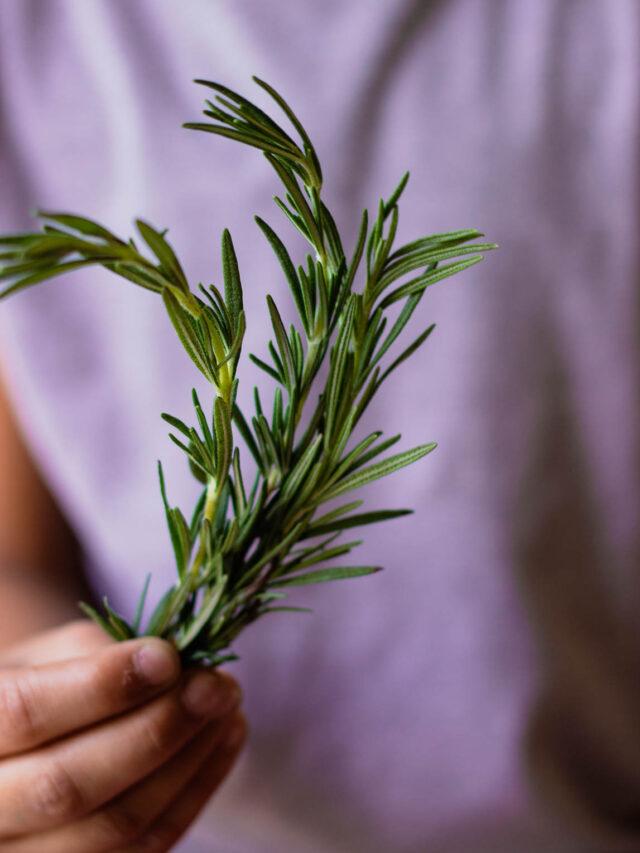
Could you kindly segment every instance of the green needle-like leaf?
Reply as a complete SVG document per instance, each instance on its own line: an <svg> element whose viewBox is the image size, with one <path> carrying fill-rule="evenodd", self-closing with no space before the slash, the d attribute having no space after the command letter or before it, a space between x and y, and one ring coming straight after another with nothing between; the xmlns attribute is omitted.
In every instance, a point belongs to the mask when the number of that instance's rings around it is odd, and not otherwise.
<svg viewBox="0 0 640 853"><path fill-rule="evenodd" d="M181 306L169 289L165 289L162 294L167 312L185 350L202 374L215 385L217 377L210 363L210 355L206 351L201 339L197 333L193 319Z"/></svg>
<svg viewBox="0 0 640 853"><path fill-rule="evenodd" d="M291 393L295 387L296 379L296 373L294 363L294 359L289 340L286 333L280 314L272 298L268 294L267 302L273 328L275 333L278 346L278 350L284 371L287 387Z"/></svg>
<svg viewBox="0 0 640 853"><path fill-rule="evenodd" d="M278 588L314 584L334 580L359 577L381 571L383 567L373 566L355 566L351 567L336 567L309 572L280 579L270 582L269 587Z"/></svg>
<svg viewBox="0 0 640 853"><path fill-rule="evenodd" d="M136 224L141 235L149 247L154 253L160 262L165 271L172 276L173 281L185 292L189 292L189 287L183 270L173 250L164 238L164 236L150 225L139 219L137 219Z"/></svg>
<svg viewBox="0 0 640 853"><path fill-rule="evenodd" d="M243 301L238 262L229 230L224 228L222 239L222 250L223 274L225 289L225 302L233 322L234 332L238 331L241 315L243 311Z"/></svg>
<svg viewBox="0 0 640 853"><path fill-rule="evenodd" d="M391 520L412 513L412 510L402 509L398 510L383 510L351 515L344 518L339 518L327 523L318 525L314 525L309 529L310 535L319 536L338 531L342 531L353 527L366 525L379 522L385 520Z"/></svg>
<svg viewBox="0 0 640 853"><path fill-rule="evenodd" d="M382 374L380 377L379 384L387 377L403 362L416 352L419 347L425 342L435 327L435 324L432 324L406 349L402 352Z"/></svg>
<svg viewBox="0 0 640 853"><path fill-rule="evenodd" d="M139 602L137 608L133 628L134 635L138 635L139 628L150 581L152 576L150 572L146 576L145 581Z"/></svg>
<svg viewBox="0 0 640 853"><path fill-rule="evenodd" d="M78 602L79 608L90 618L94 621L108 634L118 641L123 639L122 633L108 621L101 616L94 608L84 602Z"/></svg>
<svg viewBox="0 0 640 853"><path fill-rule="evenodd" d="M347 476L322 495L319 502L327 501L355 488L357 488L396 471L403 467L416 461L435 449L437 443L430 443L410 450L405 451Z"/></svg>

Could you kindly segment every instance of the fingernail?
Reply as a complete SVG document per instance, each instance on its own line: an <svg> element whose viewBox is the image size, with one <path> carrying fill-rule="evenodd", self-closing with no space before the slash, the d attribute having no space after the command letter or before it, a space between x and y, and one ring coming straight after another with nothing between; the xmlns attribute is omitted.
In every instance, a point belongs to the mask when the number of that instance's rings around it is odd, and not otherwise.
<svg viewBox="0 0 640 853"><path fill-rule="evenodd" d="M150 643L141 647L135 654L133 659L136 670L145 681L152 685L159 685L170 681L176 674L177 669L176 660L170 649L158 643Z"/></svg>
<svg viewBox="0 0 640 853"><path fill-rule="evenodd" d="M183 694L183 702L188 711L197 716L218 716L225 712L231 701L230 691L226 689L222 680L213 673L203 672L198 672L191 675Z"/></svg>
<svg viewBox="0 0 640 853"><path fill-rule="evenodd" d="M247 726L244 718L236 718L230 727L223 740L222 747L224 750L233 751L239 747L243 743L246 738L247 730Z"/></svg>

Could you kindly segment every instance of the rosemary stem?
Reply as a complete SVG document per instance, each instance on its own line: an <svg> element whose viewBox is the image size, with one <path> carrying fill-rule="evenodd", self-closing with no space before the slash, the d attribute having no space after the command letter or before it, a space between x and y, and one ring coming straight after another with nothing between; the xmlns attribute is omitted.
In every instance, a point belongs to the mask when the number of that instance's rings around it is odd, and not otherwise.
<svg viewBox="0 0 640 853"><path fill-rule="evenodd" d="M220 492L216 479L212 478L208 481L207 490L207 494L204 511L204 518L210 523L212 523L217 508Z"/></svg>
<svg viewBox="0 0 640 853"><path fill-rule="evenodd" d="M215 515L220 494L216 480L212 478L208 481L204 513L204 518L210 525ZM203 522L200 538L199 548L193 563L189 572L189 577L195 579L199 570L203 564L206 551L206 530Z"/></svg>

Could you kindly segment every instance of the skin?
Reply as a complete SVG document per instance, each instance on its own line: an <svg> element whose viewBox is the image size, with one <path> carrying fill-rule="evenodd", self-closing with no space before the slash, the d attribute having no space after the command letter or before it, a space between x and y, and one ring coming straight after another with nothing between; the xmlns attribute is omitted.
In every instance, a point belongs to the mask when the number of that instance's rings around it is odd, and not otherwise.
<svg viewBox="0 0 640 853"><path fill-rule="evenodd" d="M183 673L174 647L155 637L117 643L91 621L77 618L76 600L93 598L82 573L79 549L70 529L30 457L3 386L0 381L0 668L0 853L102 853L163 853L172 849L228 774L246 738L247 724L240 710L240 689L227 673L192 668ZM148 644L165 659L165 676L154 684L144 679L136 653ZM197 709L190 702L195 687L209 698L208 706Z"/></svg>

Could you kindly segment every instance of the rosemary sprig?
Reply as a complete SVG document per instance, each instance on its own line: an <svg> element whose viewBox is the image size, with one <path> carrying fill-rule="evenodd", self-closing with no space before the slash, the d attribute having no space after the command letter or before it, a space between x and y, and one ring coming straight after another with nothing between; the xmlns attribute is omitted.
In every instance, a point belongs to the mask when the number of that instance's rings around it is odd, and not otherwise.
<svg viewBox="0 0 640 853"><path fill-rule="evenodd" d="M203 112L209 121L184 124L187 128L223 136L261 150L283 185L283 197L274 197L278 207L312 246L304 264L295 264L281 238L268 223L256 216L257 224L276 255L293 297L300 323L286 328L274 299L266 296L274 335L268 343L269 361L249 355L276 385L271 412L265 411L256 388L254 414L247 418L236 405L236 371L245 329L241 281L230 232L222 232L223 291L211 285L192 291L179 260L162 231L139 219L136 227L150 257L141 253L133 239L124 241L96 222L79 216L41 211L42 231L0 237L0 298L83 266L99 265L159 295L187 354L213 387L213 404L208 415L193 390L194 426L166 413L162 416L174 431L169 436L186 456L191 470L204 488L189 520L169 503L159 463L160 488L179 577L157 605L143 632L140 621L149 580L147 576L133 625L114 612L104 597L104 616L82 601L80 607L118 641L141 635L157 635L173 641L185 664L197 662L212 667L235 657L230 647L240 632L264 613L295 609L280 604L289 587L374 573L381 567L342 565L341 561L359 542L340 540L344 530L405 515L409 510L358 511L361 500L323 511L324 504L420 459L435 448L435 442L383 457L401 436L383 439L380 430L371 433L350 448L350 440L365 410L383 382L424 343L433 330L432 324L384 367L387 357L428 287L480 261L496 245L473 242L484 235L473 229L428 236L394 249L398 218L398 203L408 180L408 172L388 199L380 200L373 224L364 210L355 249L348 259L334 220L321 198L322 174L319 159L304 127L283 98L265 82L254 78L290 120L298 142L252 102L216 82L195 80L214 93ZM234 430L256 461L258 471L249 489L245 484ZM314 393L314 381L328 358L328 373L323 389ZM393 323L388 323L390 307L403 303Z"/></svg>

